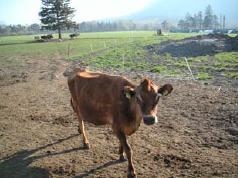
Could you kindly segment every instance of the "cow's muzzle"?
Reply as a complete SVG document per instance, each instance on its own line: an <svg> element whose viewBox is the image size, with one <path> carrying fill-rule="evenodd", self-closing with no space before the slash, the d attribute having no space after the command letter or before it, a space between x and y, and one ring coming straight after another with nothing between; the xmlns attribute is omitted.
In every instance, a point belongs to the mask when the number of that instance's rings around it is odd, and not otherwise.
<svg viewBox="0 0 238 178"><path fill-rule="evenodd" d="M143 118L144 123L147 125L152 125L158 122L157 116L149 115L144 115Z"/></svg>

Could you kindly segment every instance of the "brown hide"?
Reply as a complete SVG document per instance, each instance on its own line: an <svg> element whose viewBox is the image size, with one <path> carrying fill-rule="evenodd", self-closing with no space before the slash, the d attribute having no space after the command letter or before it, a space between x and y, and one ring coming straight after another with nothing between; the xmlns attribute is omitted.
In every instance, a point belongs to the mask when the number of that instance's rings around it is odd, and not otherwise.
<svg viewBox="0 0 238 178"><path fill-rule="evenodd" d="M73 106L77 112L79 112L83 120L97 125L106 124L110 124L119 126L124 125L129 125L133 120L133 115L136 115L130 111L129 100L125 96L123 91L125 86L135 87L134 85L124 78L117 76L110 76L105 74L88 72L79 72L70 79L68 81L69 88L71 93Z"/></svg>
<svg viewBox="0 0 238 178"><path fill-rule="evenodd" d="M78 69L76 69L74 73L69 77L68 82L69 88L71 95L71 104L78 117L79 123L79 132L82 133L84 145L85 148L89 148L89 143L85 134L83 120L97 125L108 124L112 125L113 130L120 142L119 150L120 160L124 159L123 153L126 153L128 160L128 177L136 177L136 175L132 161L132 151L125 135L131 135L139 128L142 118L143 118L145 124L150 125L156 123L157 119L156 114L158 101L161 96L165 96L172 92L173 88L169 83L160 88L154 84L151 80L145 79L140 85L136 86L123 77L106 75L107 74L89 72Z"/></svg>
<svg viewBox="0 0 238 178"><path fill-rule="evenodd" d="M161 89L161 93L166 90L166 94L170 93L172 90L172 86L169 84L162 86L158 91L158 86L154 85L151 80L146 79L137 87L130 82L126 79L122 77L118 76L110 76L105 74L89 72L85 71L80 71L78 68L75 73L68 80L69 89L71 93L72 99L72 104L74 111L80 115L82 120L98 125L111 124L114 131L118 129L125 132L129 136L137 130L142 119L143 115L151 115L155 116L157 111L157 107L158 99L156 102L156 96ZM136 92L136 96L129 99L126 97L125 90L130 90ZM168 87L167 85L171 88L167 89Z"/></svg>

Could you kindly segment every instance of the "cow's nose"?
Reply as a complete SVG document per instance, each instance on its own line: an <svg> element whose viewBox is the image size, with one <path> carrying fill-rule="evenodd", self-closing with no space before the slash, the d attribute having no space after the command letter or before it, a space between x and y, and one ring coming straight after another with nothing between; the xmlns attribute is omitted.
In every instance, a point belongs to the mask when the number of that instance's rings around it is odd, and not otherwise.
<svg viewBox="0 0 238 178"><path fill-rule="evenodd" d="M149 115L150 116L147 115L145 116L143 116L143 120L146 125L152 125L158 122L157 116Z"/></svg>

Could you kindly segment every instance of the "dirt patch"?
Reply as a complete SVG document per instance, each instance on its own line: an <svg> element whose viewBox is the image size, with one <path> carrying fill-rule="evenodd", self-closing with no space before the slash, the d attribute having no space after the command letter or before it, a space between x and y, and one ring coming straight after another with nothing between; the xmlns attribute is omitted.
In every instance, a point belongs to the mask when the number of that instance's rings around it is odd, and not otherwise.
<svg viewBox="0 0 238 178"><path fill-rule="evenodd" d="M5 70L1 70L0 68L0 86L10 85L21 82L26 82L28 77L28 73L23 71Z"/></svg>
<svg viewBox="0 0 238 178"><path fill-rule="evenodd" d="M207 35L202 35L184 39L182 40L175 40L171 41L163 42L159 44L149 45L146 48L151 52L161 55L168 53L172 55L174 57L192 57L209 55L213 55L220 52L225 52L238 51L238 36L236 37L231 37L227 35L217 34L211 34Z"/></svg>
<svg viewBox="0 0 238 178"><path fill-rule="evenodd" d="M92 148L88 150L83 150L81 136L77 134L77 123L69 102L70 97L66 80L63 73L69 64L61 60L33 60L27 67L24 72L28 74L26 82L18 82L8 83L8 78L12 78L10 72L5 72L10 75L3 78L1 82L9 84L0 86L0 161L0 178L19 177L32 177L36 178L45 177L52 177L56 178L63 177L69 178L84 177L126 177L127 162L118 162L118 140L114 137L110 128L106 126L98 127L86 124L86 129ZM173 80L161 80L156 74L146 73L144 77L152 78L157 83L163 84L168 82L174 85L174 91L170 96L160 101L158 117L159 123L150 127L142 124L139 130L129 139L134 155L133 159L138 177L164 178L173 177L237 177L238 173L238 142L237 138L238 122L238 113L237 109L238 97L238 89L227 86L218 87L210 85L203 85L196 82ZM136 72L119 73L115 71L106 72L122 75L136 82L141 82ZM21 74L21 69L15 73ZM13 71L5 68L3 70Z"/></svg>
<svg viewBox="0 0 238 178"><path fill-rule="evenodd" d="M189 169L191 166L191 161L187 159L180 157L179 157L175 155L161 155L159 154L154 156L154 161L162 161L165 167L177 167L179 169Z"/></svg>

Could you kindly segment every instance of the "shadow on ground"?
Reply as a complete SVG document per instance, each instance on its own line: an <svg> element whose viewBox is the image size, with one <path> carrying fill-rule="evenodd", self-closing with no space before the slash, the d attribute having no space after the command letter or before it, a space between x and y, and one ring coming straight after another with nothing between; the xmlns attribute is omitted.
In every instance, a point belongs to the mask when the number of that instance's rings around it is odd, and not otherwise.
<svg viewBox="0 0 238 178"><path fill-rule="evenodd" d="M0 43L0 46L5 46L18 45L30 44L39 43L43 43L40 41L35 41L37 40L33 41L20 42L6 43Z"/></svg>
<svg viewBox="0 0 238 178"><path fill-rule="evenodd" d="M113 160L108 162L96 167L91 169L92 170L88 170L83 173L76 176L73 178L82 178L87 177L91 175L91 176L95 174L95 172L104 168L110 167L110 166L121 163L122 161L121 162L118 158L118 160Z"/></svg>
<svg viewBox="0 0 238 178"><path fill-rule="evenodd" d="M49 157L57 155L64 154L84 149L82 148L75 148L67 150L61 151L63 152L49 153L36 156L32 156L32 155L41 150L54 145L62 142L77 136L79 135L77 133L66 138L60 139L53 143L48 144L31 150L25 150L19 151L14 154L1 159L0 162L0 177L3 178L27 178L51 178L52 176L47 169L45 169L37 167L31 167L30 164L35 161L42 158L47 157Z"/></svg>

